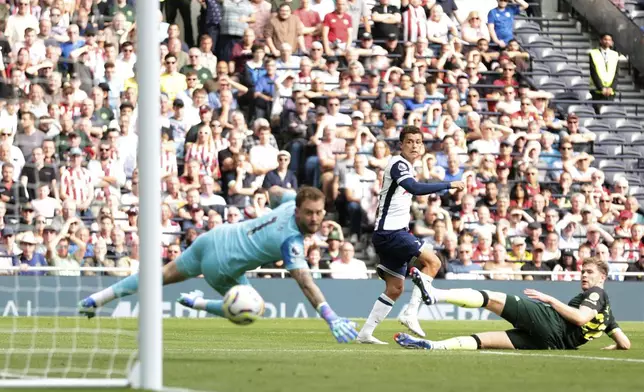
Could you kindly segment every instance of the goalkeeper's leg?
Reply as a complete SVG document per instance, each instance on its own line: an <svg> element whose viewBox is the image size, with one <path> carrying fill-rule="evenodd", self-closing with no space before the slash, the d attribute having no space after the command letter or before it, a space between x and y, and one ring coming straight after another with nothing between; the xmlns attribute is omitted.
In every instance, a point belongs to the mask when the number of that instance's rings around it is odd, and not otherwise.
<svg viewBox="0 0 644 392"><path fill-rule="evenodd" d="M107 288L92 294L88 297L82 300L79 305L79 313L86 315L90 318L94 316L97 308L105 305L115 299L134 294L138 291L139 281L139 274L136 273L119 281L113 285ZM170 262L163 267L163 285L171 284L183 281L191 277L183 275L178 269L176 262Z"/></svg>
<svg viewBox="0 0 644 392"><path fill-rule="evenodd" d="M203 264L204 278L213 289L223 296L233 287L237 285L250 285L250 283L245 275L235 277L231 277L221 273L219 268L219 264L214 260L208 260ZM221 317L225 317L223 309L223 300L210 300L203 298L204 293L199 290L195 290L189 293L182 293L177 302L187 307L198 310L204 310L209 313Z"/></svg>
<svg viewBox="0 0 644 392"><path fill-rule="evenodd" d="M187 249L183 252L177 260L166 264L163 268L163 285L173 284L191 278L198 276L202 273L201 263L202 255L208 254L209 246L213 241L209 233L201 236ZM79 303L79 313L86 315L90 318L95 316L96 308L100 307L118 298L134 294L138 291L139 281L138 273L126 278L105 289L90 295Z"/></svg>

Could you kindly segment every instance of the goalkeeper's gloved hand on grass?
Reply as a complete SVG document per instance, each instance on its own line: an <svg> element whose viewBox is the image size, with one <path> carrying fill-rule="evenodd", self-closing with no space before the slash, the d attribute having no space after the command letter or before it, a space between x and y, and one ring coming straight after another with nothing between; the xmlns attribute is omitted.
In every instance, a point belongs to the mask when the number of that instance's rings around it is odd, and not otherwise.
<svg viewBox="0 0 644 392"><path fill-rule="evenodd" d="M333 335L339 343L347 343L354 340L357 337L358 333L356 330L357 324L349 319L343 318L337 318L329 323L329 326Z"/></svg>
<svg viewBox="0 0 644 392"><path fill-rule="evenodd" d="M318 311L321 316L328 324L333 335L339 343L347 343L354 340L358 334L356 330L357 324L349 319L338 317L327 303L323 303L318 306Z"/></svg>

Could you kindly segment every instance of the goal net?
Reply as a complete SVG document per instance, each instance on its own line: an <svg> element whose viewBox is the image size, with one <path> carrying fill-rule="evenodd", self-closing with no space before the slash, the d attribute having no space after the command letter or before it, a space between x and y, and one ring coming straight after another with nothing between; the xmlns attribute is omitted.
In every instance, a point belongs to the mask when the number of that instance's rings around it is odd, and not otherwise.
<svg viewBox="0 0 644 392"><path fill-rule="evenodd" d="M0 388L7 387L123 387L129 385L128 377L137 359L138 350L137 337L137 318L111 317L116 305L106 306L92 320L77 315L77 303L93 292L108 286L114 282L115 277L105 276L101 269L83 270L84 276L51 276L68 274L72 271L62 271L53 267L44 267L21 272L35 275L16 275L17 269L0 271L0 296L0 304L3 316L0 320ZM119 272L130 274L125 269Z"/></svg>

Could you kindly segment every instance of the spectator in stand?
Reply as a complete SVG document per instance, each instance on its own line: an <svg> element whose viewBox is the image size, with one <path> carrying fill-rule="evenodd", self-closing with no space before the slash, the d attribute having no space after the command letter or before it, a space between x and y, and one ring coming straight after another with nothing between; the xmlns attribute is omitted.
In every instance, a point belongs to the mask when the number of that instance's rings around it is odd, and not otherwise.
<svg viewBox="0 0 644 392"><path fill-rule="evenodd" d="M344 191L336 201L337 208L341 215L340 221L344 222L348 221L351 235L349 241L356 244L360 239L362 231L362 223L366 220L367 214L377 203L378 188L376 186L376 173L367 168L367 159L365 155L356 155L354 159L354 172L347 174L343 187Z"/></svg>
<svg viewBox="0 0 644 392"><path fill-rule="evenodd" d="M551 279L554 281L567 281L580 280L580 275L575 276L573 273L578 271L577 263L576 259L572 250L567 249L562 251L562 255L559 261L552 270L553 273Z"/></svg>
<svg viewBox="0 0 644 392"><path fill-rule="evenodd" d="M333 56L341 53L350 47L351 42L350 40L353 35L352 19L350 15L346 13L347 9L347 0L336 0L336 10L326 15L323 19L322 36L322 42L326 56Z"/></svg>
<svg viewBox="0 0 644 392"><path fill-rule="evenodd" d="M248 0L223 0L220 6L221 7L222 17L220 25L220 35L217 41L216 55L219 60L227 62L231 60L231 55L234 44L240 41L245 31L251 24L255 22L255 17L253 8Z"/></svg>
<svg viewBox="0 0 644 392"><path fill-rule="evenodd" d="M547 272L551 270L543 261L545 250L545 245L539 242L533 245L532 260L521 267L521 271L526 271ZM552 276L539 274L540 275L524 275L522 280L550 280Z"/></svg>
<svg viewBox="0 0 644 392"><path fill-rule="evenodd" d="M331 271L331 277L334 279L368 279L366 264L362 261L354 258L355 252L354 246L349 242L344 242L341 247L339 259L331 262L329 268Z"/></svg>
<svg viewBox="0 0 644 392"><path fill-rule="evenodd" d="M42 254L35 252L37 242L33 232L29 231L20 234L22 235L18 241L20 245L21 253L14 258L13 265L21 268L17 273L19 275L33 275L31 276L40 275L38 276L46 275L46 271L30 271L30 267L44 267L48 266L46 259Z"/></svg>
<svg viewBox="0 0 644 392"><path fill-rule="evenodd" d="M515 263L516 268L520 268L527 262L532 261L532 253L527 250L525 238L517 236L517 237L512 238L511 243L512 245L511 250L508 254L508 260Z"/></svg>
<svg viewBox="0 0 644 392"><path fill-rule="evenodd" d="M613 50L612 51L613 41L611 34L602 34L600 37L600 48L591 50L589 54L590 70L590 90L593 100L598 101L613 101L615 97L618 82L619 58L619 53ZM602 105L596 103L595 108L598 114Z"/></svg>
<svg viewBox="0 0 644 392"><path fill-rule="evenodd" d="M302 34L304 38L304 45L307 53L311 49L314 41L318 41L322 30L322 19L319 13L310 8L311 0L301 0L299 9L293 10L293 14L299 19L303 26L302 30Z"/></svg>
<svg viewBox="0 0 644 392"><path fill-rule="evenodd" d="M522 11L524 11L529 7L528 3L523 0L497 0L498 7L489 11L487 19L489 32L493 42L500 46L501 48L505 48L509 42L509 41L513 39L513 26L515 18Z"/></svg>
<svg viewBox="0 0 644 392"><path fill-rule="evenodd" d="M391 34L398 34L399 30L399 25L402 21L402 17L399 8L389 4L389 0L379 0L379 4L372 8L371 13L371 18L373 22L372 33L374 39L380 40L384 40Z"/></svg>
<svg viewBox="0 0 644 392"><path fill-rule="evenodd" d="M71 220L68 220L61 231L52 241L47 244L47 249L46 260L52 265L62 269L52 274L60 276L80 276L80 267L85 255L87 244L75 235L75 233L70 231L70 226ZM70 253L70 244L73 242L75 246L75 251ZM78 218L73 218L77 223L81 223Z"/></svg>
<svg viewBox="0 0 644 392"><path fill-rule="evenodd" d="M627 268L626 272L633 273L638 273L641 275L635 276L628 276L623 279L626 281L640 281L640 282L644 281L644 252L640 252L639 258L636 262L629 264L628 268Z"/></svg>
<svg viewBox="0 0 644 392"><path fill-rule="evenodd" d="M437 4L432 7L430 12L430 16L427 22L427 38L431 43L446 44L450 42L450 38L458 36L458 32L455 24L447 14L443 12L442 6Z"/></svg>
<svg viewBox="0 0 644 392"><path fill-rule="evenodd" d="M37 32L39 31L39 24L37 18L31 14L31 2L28 0L20 0L16 2L17 4L17 10L15 14L11 15L7 18L4 33L7 39L12 46L19 42L24 36L26 28L30 28Z"/></svg>
<svg viewBox="0 0 644 392"><path fill-rule="evenodd" d="M291 6L287 3L282 3L279 8L277 15L272 17L268 22L264 30L264 36L266 40L266 44L274 57L280 57L282 45L287 42L292 50L296 48L306 53L307 51L304 39L304 26L300 19L291 13Z"/></svg>
<svg viewBox="0 0 644 392"><path fill-rule="evenodd" d="M504 246L498 243L493 246L493 258L485 263L483 267L483 271L488 271L495 272L487 275L487 278L493 280L520 280L520 276L511 274L514 269L513 263L507 263L507 254Z"/></svg>
<svg viewBox="0 0 644 392"><path fill-rule="evenodd" d="M587 143L595 141L596 135L592 132L586 128L579 125L579 117L574 113L570 113L567 118L566 123L565 129L560 132L559 135L560 140L566 140L572 143Z"/></svg>
<svg viewBox="0 0 644 392"><path fill-rule="evenodd" d="M263 181L262 188L269 189L273 186L277 186L286 189L291 189L298 190L298 185L297 178L293 172L289 168L291 158L291 154L287 151L283 150L278 152L277 158L278 162L278 168L267 173Z"/></svg>
<svg viewBox="0 0 644 392"><path fill-rule="evenodd" d="M468 43L472 45L476 45L479 41L479 40L484 39L489 42L490 40L490 36L489 31L481 19L478 11L475 10L470 12L466 20L466 22L461 25L461 38Z"/></svg>
<svg viewBox="0 0 644 392"><path fill-rule="evenodd" d="M469 243L461 243L458 247L458 260L449 263L446 271L456 274L468 274L474 271L482 270L481 264L476 264L472 262L472 254L473 256L472 245Z"/></svg>
<svg viewBox="0 0 644 392"><path fill-rule="evenodd" d="M371 9L372 5L368 5L367 0L347 0L347 13L351 16L352 22L351 26L352 28L352 33L349 38L350 42L357 41L359 29L363 27L365 33L371 33Z"/></svg>

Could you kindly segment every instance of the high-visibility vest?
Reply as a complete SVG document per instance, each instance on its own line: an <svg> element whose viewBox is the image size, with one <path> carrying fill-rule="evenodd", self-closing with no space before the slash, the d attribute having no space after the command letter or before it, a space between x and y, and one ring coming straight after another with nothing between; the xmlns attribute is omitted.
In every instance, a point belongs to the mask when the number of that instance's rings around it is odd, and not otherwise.
<svg viewBox="0 0 644 392"><path fill-rule="evenodd" d="M594 49L589 52L593 63L591 66L594 66L597 74L602 83L602 86L595 86L591 77L590 84L592 90L600 90L605 87L610 87L613 83L614 79L617 75L617 71L619 59L619 54L615 51L609 49L606 52L606 59L604 57L599 49Z"/></svg>

